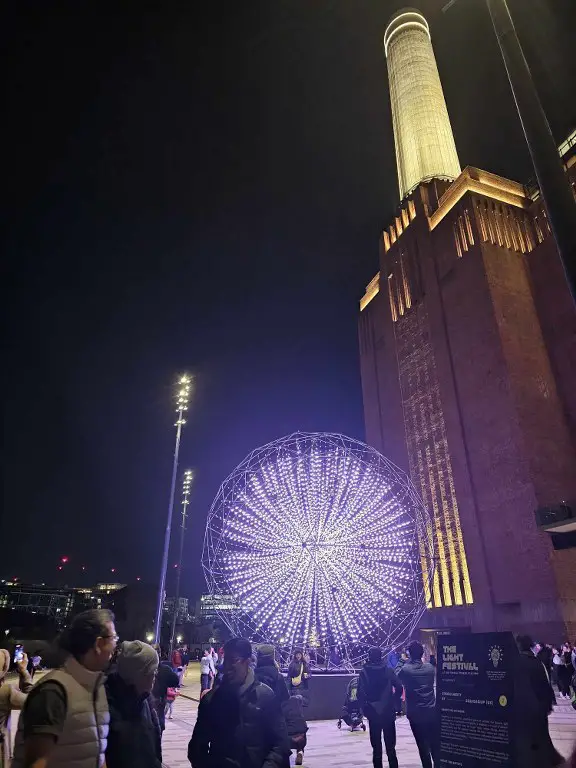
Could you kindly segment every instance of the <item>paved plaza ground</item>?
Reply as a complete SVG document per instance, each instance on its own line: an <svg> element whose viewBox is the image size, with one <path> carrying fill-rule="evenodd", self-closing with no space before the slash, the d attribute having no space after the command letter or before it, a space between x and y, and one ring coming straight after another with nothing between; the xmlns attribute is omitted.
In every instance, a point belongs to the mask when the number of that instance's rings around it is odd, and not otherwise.
<svg viewBox="0 0 576 768"><path fill-rule="evenodd" d="M313 768L354 768L358 766L372 767L369 734L361 731L337 730L336 720L309 722L308 745L306 749L304 765ZM167 722L163 740L163 761L166 768L191 768L187 758L187 747L196 719L199 694L199 664L192 664L180 696L174 705L174 719ZM559 752L567 757L576 742L576 712L567 701L560 701L549 720L552 739ZM406 719L397 720L397 750L400 768L421 768L416 746ZM16 721L12 724L15 730L18 713L14 713Z"/></svg>
<svg viewBox="0 0 576 768"><path fill-rule="evenodd" d="M305 754L304 765L313 768L353 768L360 766L372 768L371 751L368 734L361 731L337 730L336 720L309 722L308 743ZM187 758L187 747L196 719L199 691L197 669L191 669L185 682L182 692L174 707L174 720L168 721L163 740L163 760L167 768L191 768ZM550 732L554 743L559 752L567 757L571 752L576 741L576 714L569 702L561 701L550 717ZM404 717L397 721L397 752L401 768L421 768L418 752L408 723Z"/></svg>

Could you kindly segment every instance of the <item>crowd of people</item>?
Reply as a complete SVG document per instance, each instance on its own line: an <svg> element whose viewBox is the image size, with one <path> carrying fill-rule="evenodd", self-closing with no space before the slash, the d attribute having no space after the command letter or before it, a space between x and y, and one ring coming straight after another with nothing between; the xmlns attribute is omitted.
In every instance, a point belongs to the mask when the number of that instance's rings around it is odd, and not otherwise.
<svg viewBox="0 0 576 768"><path fill-rule="evenodd" d="M0 649L0 765L15 768L45 768L52 765L68 768L162 768L162 734L183 682L189 657L185 649L176 649L171 657L160 658L156 648L138 640L119 642L111 612L104 610L93 610L77 615L58 641L66 660L34 685L25 653L16 664L21 689L3 684L11 662L9 653ZM295 651L285 679L276 661L274 646L260 645L255 652L247 639L232 638L217 652L210 647L201 658L201 692L197 720L187 749L191 768L288 768L292 750L296 765L303 765L308 729L305 714L310 701L310 660L302 650ZM381 648L371 648L357 683L358 706L368 722L374 768L383 768L384 750L390 768L399 768L396 746L396 719L406 715L424 768L438 767L440 744L436 713L434 656L425 662L423 646L415 640L403 651L383 657ZM558 685L559 696L574 696L575 651L568 643L556 648L518 636L519 652L516 717L519 763L524 766L558 766L563 762L548 734L548 716L556 701L552 680ZM21 709L16 735L10 734L10 712Z"/></svg>

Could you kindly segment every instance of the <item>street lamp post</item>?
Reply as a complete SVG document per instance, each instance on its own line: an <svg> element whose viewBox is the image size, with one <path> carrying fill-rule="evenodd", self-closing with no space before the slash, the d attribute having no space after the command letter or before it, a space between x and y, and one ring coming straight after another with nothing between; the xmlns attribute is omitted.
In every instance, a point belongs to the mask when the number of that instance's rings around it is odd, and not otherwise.
<svg viewBox="0 0 576 768"><path fill-rule="evenodd" d="M170 656L174 648L176 624L179 606L180 589L180 585L182 566L184 540L186 527L187 511L193 478L193 470L186 470L184 474L182 500L182 516L180 536L179 559L178 557L176 580L175 598L170 637Z"/></svg>
<svg viewBox="0 0 576 768"><path fill-rule="evenodd" d="M540 190L572 297L576 304L576 203L553 136L541 103L511 17L506 0L485 0L499 45ZM451 0L443 7L446 12L457 0Z"/></svg>
<svg viewBox="0 0 576 768"><path fill-rule="evenodd" d="M188 408L191 384L191 378L185 375L180 378L178 383L179 387L176 399L177 403L176 412L178 416L176 423L176 435L170 493L165 533L164 544L155 621L154 632L154 643L160 643L162 618L169 551L176 481L182 428L185 423L184 413Z"/></svg>

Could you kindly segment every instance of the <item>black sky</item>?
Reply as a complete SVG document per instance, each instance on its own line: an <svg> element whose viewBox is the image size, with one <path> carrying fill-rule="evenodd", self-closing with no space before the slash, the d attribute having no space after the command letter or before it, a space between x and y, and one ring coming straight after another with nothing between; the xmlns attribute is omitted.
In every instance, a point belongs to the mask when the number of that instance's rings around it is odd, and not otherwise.
<svg viewBox="0 0 576 768"><path fill-rule="evenodd" d="M106 579L114 566L120 581L157 578L173 445L171 383L177 371L195 372L199 384L182 445L182 467L197 467L185 584L190 595L202 589L199 557L206 513L220 482L252 448L297 429L338 431L364 438L356 330L357 302L378 265L377 237L395 209L397 185L382 39L387 17L403 3L383 0L266 0L243 3L14 3L3 26L8 45L6 218L8 222L5 347L5 490L0 577L75 583ZM524 181L531 176L530 164L483 0L461 0L444 15L441 0L413 2L427 14L461 162ZM576 15L574 0L509 0L557 140L576 123L576 68L571 47ZM57 559L64 553L72 557L67 575L56 572Z"/></svg>

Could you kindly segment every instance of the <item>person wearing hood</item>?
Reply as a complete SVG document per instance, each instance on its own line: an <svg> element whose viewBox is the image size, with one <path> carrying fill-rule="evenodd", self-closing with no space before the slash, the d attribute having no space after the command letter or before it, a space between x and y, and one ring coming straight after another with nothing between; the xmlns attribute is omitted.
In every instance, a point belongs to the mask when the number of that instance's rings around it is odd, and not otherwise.
<svg viewBox="0 0 576 768"><path fill-rule="evenodd" d="M398 768L398 761L396 753L396 738L395 717L397 708L403 689L401 684L393 670L382 661L382 652L380 648L374 647L369 650L368 659L359 675L358 694L359 703L369 723L370 740L373 752L373 762L374 768L382 768L383 760L382 736L390 768Z"/></svg>
<svg viewBox="0 0 576 768"><path fill-rule="evenodd" d="M254 671L256 680L270 687L274 692L281 706L289 697L288 689L285 680L276 663L274 657L274 647L270 645L263 645L258 648L256 666Z"/></svg>
<svg viewBox="0 0 576 768"><path fill-rule="evenodd" d="M398 678L405 687L406 697L407 715L418 749L423 768L432 768L433 763L439 767L439 749L438 726L436 719L436 703L434 686L435 680L435 668L431 664L422 661L424 650L423 645L417 641L413 641L408 647L409 658L398 672Z"/></svg>
<svg viewBox="0 0 576 768"><path fill-rule="evenodd" d="M105 683L110 713L110 721L106 760L106 768L162 768L161 750L161 733L156 712L151 704L150 697L158 667L158 653L149 645L140 641L125 641L119 644L115 663Z"/></svg>
<svg viewBox="0 0 576 768"><path fill-rule="evenodd" d="M202 695L198 710L198 716L188 748L188 758L193 768L222 768L226 766L248 768L283 768L288 762L290 751L287 729L277 697L269 687L257 681L250 665L252 653L251 643L247 639L233 638L226 643L224 651L223 682Z"/></svg>
<svg viewBox="0 0 576 768"><path fill-rule="evenodd" d="M28 657L24 653L22 659L15 664L20 679L18 691L11 685L6 683L5 679L10 667L10 653L4 649L0 649L0 766L8 765L11 755L11 739L10 722L12 710L21 710L27 698L27 694L32 687L31 677L27 670Z"/></svg>

